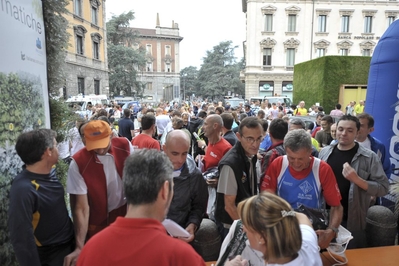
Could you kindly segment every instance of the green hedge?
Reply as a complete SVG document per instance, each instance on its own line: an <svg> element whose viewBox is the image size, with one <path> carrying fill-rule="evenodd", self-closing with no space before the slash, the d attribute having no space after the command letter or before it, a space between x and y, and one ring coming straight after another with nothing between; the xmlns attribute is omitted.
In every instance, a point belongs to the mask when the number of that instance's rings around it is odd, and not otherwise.
<svg viewBox="0 0 399 266"><path fill-rule="evenodd" d="M293 98L293 102L297 103L303 99L306 103L307 107L317 102L324 107L325 112L328 113L333 109L338 102L339 98L339 89L342 84L367 84L371 57L355 56L325 56L295 65L294 70L294 78L293 83L294 87ZM345 102L340 104L344 106Z"/></svg>
<svg viewBox="0 0 399 266"><path fill-rule="evenodd" d="M1 175L0 182L0 265L9 265L11 266L18 265L10 241L8 232L7 223L8 217L7 212L9 204L9 193L11 185L12 178L9 176Z"/></svg>

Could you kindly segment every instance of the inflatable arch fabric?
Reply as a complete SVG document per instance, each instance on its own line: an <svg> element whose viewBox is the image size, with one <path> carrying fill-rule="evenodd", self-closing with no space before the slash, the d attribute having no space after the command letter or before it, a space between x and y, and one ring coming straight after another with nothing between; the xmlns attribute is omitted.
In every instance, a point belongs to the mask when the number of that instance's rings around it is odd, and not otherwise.
<svg viewBox="0 0 399 266"><path fill-rule="evenodd" d="M373 53L370 65L366 98L365 111L373 116L375 120L375 131L371 134L384 143L388 157L390 161L393 171L389 177L390 181L399 182L399 19L390 25L379 41Z"/></svg>
<svg viewBox="0 0 399 266"><path fill-rule="evenodd" d="M365 111L373 116L375 121L375 130L372 135L384 143L387 152L386 156L390 158L392 168L399 168L399 20L392 23L381 37L375 49L371 59L367 90ZM399 182L399 171L395 170L388 178Z"/></svg>

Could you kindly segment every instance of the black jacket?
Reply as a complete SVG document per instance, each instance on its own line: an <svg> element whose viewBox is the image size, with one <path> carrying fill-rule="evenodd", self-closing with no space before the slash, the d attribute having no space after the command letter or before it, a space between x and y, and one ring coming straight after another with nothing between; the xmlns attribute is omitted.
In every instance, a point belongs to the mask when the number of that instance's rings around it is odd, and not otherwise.
<svg viewBox="0 0 399 266"><path fill-rule="evenodd" d="M223 136L224 140L225 138L233 147L238 141L238 139L234 132L230 130L231 131L226 132Z"/></svg>
<svg viewBox="0 0 399 266"><path fill-rule="evenodd" d="M235 202L237 206L239 202L249 197L253 196L250 185L250 162L240 142L237 142L234 147L227 152L219 163L219 173L223 165L227 165L231 167L234 171L235 177L237 184L237 193ZM227 212L225 211L224 194L217 192L215 217L218 222L229 224L232 224L233 221ZM252 181L252 185L256 195L258 190L257 187L257 179L256 168L257 156L253 156L252 160L253 170L254 175Z"/></svg>
<svg viewBox="0 0 399 266"><path fill-rule="evenodd" d="M174 178L174 194L167 217L168 218L174 221L184 228L186 228L190 223L194 223L199 229L204 213L205 213L208 199L208 190L207 185L200 171L193 160L189 154L179 176Z"/></svg>

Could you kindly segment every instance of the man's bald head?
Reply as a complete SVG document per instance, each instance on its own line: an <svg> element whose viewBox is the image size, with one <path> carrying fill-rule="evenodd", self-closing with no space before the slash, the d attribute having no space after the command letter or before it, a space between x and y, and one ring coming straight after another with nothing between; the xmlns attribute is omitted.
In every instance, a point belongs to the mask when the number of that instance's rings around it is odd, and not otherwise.
<svg viewBox="0 0 399 266"><path fill-rule="evenodd" d="M176 143L180 144L186 143L189 148L190 144L190 139L189 135L185 132L181 130L173 130L168 133L166 137L165 144L168 147L172 145L176 145Z"/></svg>
<svg viewBox="0 0 399 266"><path fill-rule="evenodd" d="M222 126L223 126L223 121L220 115L216 114L213 114L208 116L209 120L213 123L216 123Z"/></svg>
<svg viewBox="0 0 399 266"><path fill-rule="evenodd" d="M189 152L190 146L190 137L185 131L181 130L173 130L168 133L166 139L165 143L163 146L163 150L170 160L172 162L174 170L180 169L186 161Z"/></svg>
<svg viewBox="0 0 399 266"><path fill-rule="evenodd" d="M206 137L210 138L214 137L219 136L223 126L223 121L220 115L216 114L212 114L207 116L204 122L202 129Z"/></svg>

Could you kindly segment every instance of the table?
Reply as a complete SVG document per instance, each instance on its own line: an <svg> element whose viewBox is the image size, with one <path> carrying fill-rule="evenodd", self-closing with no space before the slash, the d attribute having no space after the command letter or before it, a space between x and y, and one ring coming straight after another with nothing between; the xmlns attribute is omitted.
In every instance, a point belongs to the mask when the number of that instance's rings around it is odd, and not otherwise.
<svg viewBox="0 0 399 266"><path fill-rule="evenodd" d="M345 254L348 259L346 266L395 266L399 265L399 246L385 246L383 247L366 248L360 249L356 249L346 250ZM321 257L323 262L323 266L331 266L336 263L331 257L328 252L322 252Z"/></svg>
<svg viewBox="0 0 399 266"><path fill-rule="evenodd" d="M395 266L399 265L399 246L389 246L370 248L356 249L346 250L345 254L348 259L346 266ZM324 252L320 254L324 266L331 266L336 263L331 257L328 252ZM205 262L207 266L211 266L212 264L216 264L216 261ZM335 257L338 259L340 257Z"/></svg>

